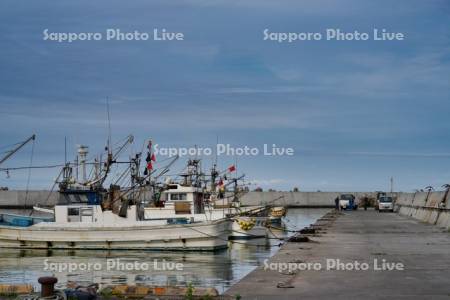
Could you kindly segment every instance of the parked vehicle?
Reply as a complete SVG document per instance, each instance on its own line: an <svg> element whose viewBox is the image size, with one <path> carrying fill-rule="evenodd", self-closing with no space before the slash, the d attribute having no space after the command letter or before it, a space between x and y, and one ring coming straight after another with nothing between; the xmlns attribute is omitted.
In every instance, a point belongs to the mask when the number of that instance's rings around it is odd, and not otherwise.
<svg viewBox="0 0 450 300"><path fill-rule="evenodd" d="M352 194L341 194L339 197L339 203L340 209L345 210L357 210L358 206L355 201L355 196Z"/></svg>
<svg viewBox="0 0 450 300"><path fill-rule="evenodd" d="M383 196L379 198L377 202L377 207L379 212L386 211L388 211L393 212L394 210L393 202L393 198L389 196Z"/></svg>
<svg viewBox="0 0 450 300"><path fill-rule="evenodd" d="M377 194L375 202L375 210L379 210L379 201L381 197L383 197L387 196L387 193L386 192L378 191L376 192Z"/></svg>

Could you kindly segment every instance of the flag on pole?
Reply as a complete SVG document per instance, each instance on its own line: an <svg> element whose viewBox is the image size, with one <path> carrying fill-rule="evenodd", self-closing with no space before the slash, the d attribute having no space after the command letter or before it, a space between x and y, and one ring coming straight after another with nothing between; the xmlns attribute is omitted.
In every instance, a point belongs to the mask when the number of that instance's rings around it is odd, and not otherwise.
<svg viewBox="0 0 450 300"><path fill-rule="evenodd" d="M146 159L147 164L144 173L144 175L147 175L149 170L150 171L153 170L153 166L152 162L154 162L156 161L156 157L154 153L152 153L152 142L150 139L147 146L148 150L147 154Z"/></svg>
<svg viewBox="0 0 450 300"><path fill-rule="evenodd" d="M228 172L234 172L236 169L234 165L233 165L228 168Z"/></svg>
<svg viewBox="0 0 450 300"><path fill-rule="evenodd" d="M219 188L219 198L223 198L223 194L225 190L225 186L223 181L221 177L218 184Z"/></svg>

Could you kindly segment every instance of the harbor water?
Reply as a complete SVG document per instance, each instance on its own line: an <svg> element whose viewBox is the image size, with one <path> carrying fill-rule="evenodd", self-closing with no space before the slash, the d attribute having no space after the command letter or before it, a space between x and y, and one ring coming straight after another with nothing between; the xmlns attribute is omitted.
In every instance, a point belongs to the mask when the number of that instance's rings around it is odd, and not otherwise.
<svg viewBox="0 0 450 300"><path fill-rule="evenodd" d="M263 264L265 260L276 253L282 240L291 234L290 231L298 230L309 225L326 213L330 209L301 209L289 209L284 220L286 231L276 228L271 229L270 239L257 239L246 241L233 241L228 249L214 253L206 252L119 251L93 251L27 250L0 249L0 284L32 284L38 289L37 279L42 276L52 275L58 278L57 288L65 288L68 282L74 282L80 285L87 285L95 282L102 286L122 284L135 285L160 285L183 286L189 285L205 287L213 287L222 293L258 266Z"/></svg>

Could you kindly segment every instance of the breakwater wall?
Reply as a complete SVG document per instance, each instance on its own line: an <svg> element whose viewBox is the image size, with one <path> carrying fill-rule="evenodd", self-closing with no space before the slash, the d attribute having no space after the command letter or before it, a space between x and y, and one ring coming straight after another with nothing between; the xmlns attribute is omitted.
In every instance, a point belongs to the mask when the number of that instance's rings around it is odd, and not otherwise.
<svg viewBox="0 0 450 300"><path fill-rule="evenodd" d="M355 195L357 204L362 197L376 197L376 193L372 192L250 192L242 196L241 201L243 205L262 205L273 204L283 206L292 207L331 208L335 206L335 198L342 194L351 194Z"/></svg>
<svg viewBox="0 0 450 300"><path fill-rule="evenodd" d="M3 191L3 189L0 193L0 208L31 208L35 205L46 205L50 206L56 204L59 196L57 192L53 192L42 190L32 190L28 191L18 190L9 190Z"/></svg>
<svg viewBox="0 0 450 300"><path fill-rule="evenodd" d="M450 230L450 206L449 199L450 193L446 192L418 192L416 193L399 193L395 204L397 212L401 215L407 216L426 223L431 224Z"/></svg>
<svg viewBox="0 0 450 300"><path fill-rule="evenodd" d="M396 193L396 200L395 204L396 210L399 214L410 217L420 221L439 226L443 228L450 229L450 193L440 192L433 192L401 193ZM263 205L270 204L290 207L309 208L329 208L334 207L334 199L341 194L346 193L351 193L355 195L358 203L361 198L366 197L375 198L377 193L371 192L249 192L242 196L241 201L243 205ZM56 204L59 196L57 192L53 192L42 190L23 191L21 190L10 190L6 191L0 191L0 208L30 208L34 205L39 205L50 206Z"/></svg>
<svg viewBox="0 0 450 300"><path fill-rule="evenodd" d="M371 192L316 192L248 192L242 196L241 201L243 205L261 205L272 204L291 207L332 208L335 204L334 199L341 194L346 193L351 193L355 195L357 200L365 196L374 197L377 195ZM26 207L30 208L34 205L46 205L50 206L56 204L58 199L58 192L38 191L7 190L9 191L0 191L0 208L19 208Z"/></svg>

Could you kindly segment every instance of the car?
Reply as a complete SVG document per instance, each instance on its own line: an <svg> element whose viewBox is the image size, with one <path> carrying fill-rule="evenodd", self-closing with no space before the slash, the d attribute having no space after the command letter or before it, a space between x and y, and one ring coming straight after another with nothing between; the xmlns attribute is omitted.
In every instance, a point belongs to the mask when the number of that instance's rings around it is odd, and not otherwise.
<svg viewBox="0 0 450 300"><path fill-rule="evenodd" d="M387 193L386 192L378 191L376 193L376 197L375 206L374 204L375 210L377 210L378 212L379 206L379 199L382 197L387 196Z"/></svg>
<svg viewBox="0 0 450 300"><path fill-rule="evenodd" d="M393 200L393 197L387 196L382 196L378 199L377 203L377 207L379 212L386 211L394 212Z"/></svg>

